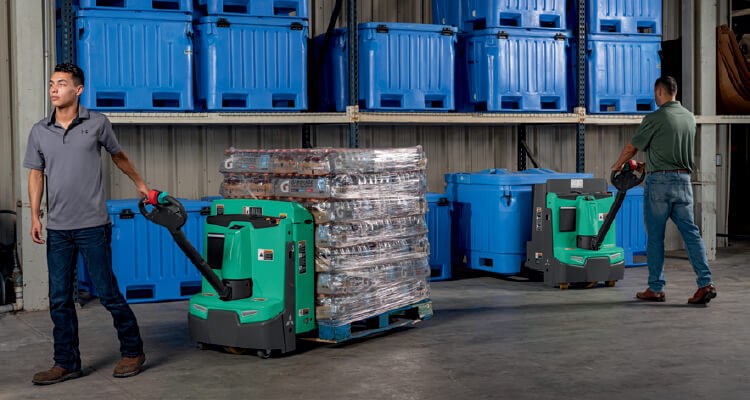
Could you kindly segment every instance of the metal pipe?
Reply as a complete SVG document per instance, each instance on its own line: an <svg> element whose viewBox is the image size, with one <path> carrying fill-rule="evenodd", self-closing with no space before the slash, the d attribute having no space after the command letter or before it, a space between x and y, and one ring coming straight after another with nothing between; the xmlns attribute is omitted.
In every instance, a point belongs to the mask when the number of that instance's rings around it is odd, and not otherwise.
<svg viewBox="0 0 750 400"><path fill-rule="evenodd" d="M15 299L15 303L6 305L0 306L0 313L20 311L23 310L23 297L22 280L22 276L20 272L20 269L16 266L13 273L14 279Z"/></svg>

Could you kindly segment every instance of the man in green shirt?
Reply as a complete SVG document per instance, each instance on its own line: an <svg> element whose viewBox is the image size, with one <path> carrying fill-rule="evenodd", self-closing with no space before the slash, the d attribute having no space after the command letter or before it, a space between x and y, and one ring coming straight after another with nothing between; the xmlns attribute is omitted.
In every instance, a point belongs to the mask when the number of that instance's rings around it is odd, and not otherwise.
<svg viewBox="0 0 750 400"><path fill-rule="evenodd" d="M706 304L718 294L712 280L704 245L698 227L694 224L692 187L690 181L690 174L693 170L693 155L696 124L693 114L676 101L677 84L674 78L665 75L656 81L654 90L656 103L660 108L644 118L636 133L625 147L612 169L617 171L640 150L645 152L646 163L639 163L639 170L647 174L644 193L644 216L648 238L647 245L647 258L649 270L648 288L643 292L637 293L637 299L665 302L664 251L664 238L667 219L671 218L682 235L689 259L697 276L698 291L687 302L691 304Z"/></svg>

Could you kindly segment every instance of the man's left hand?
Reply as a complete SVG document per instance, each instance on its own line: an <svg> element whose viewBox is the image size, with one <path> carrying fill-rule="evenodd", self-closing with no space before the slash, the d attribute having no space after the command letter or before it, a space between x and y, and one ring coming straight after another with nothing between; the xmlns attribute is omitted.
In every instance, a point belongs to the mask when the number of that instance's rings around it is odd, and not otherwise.
<svg viewBox="0 0 750 400"><path fill-rule="evenodd" d="M137 190L140 197L141 198L147 198L149 194L150 191L145 182L142 182L137 185Z"/></svg>

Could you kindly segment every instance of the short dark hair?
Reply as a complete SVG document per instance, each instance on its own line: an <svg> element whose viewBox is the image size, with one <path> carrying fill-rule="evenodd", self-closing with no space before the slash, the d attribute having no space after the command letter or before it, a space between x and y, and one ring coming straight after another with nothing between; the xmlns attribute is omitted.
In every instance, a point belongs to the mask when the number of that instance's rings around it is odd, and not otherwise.
<svg viewBox="0 0 750 400"><path fill-rule="evenodd" d="M678 88L677 81L671 76L667 75L661 77L657 79L655 83L655 87L661 86L661 87L667 94L672 95L676 95Z"/></svg>
<svg viewBox="0 0 750 400"><path fill-rule="evenodd" d="M71 73L73 78L73 83L76 85L84 85L85 80L84 73L81 68L74 64L70 63L60 63L55 66L54 72L60 72Z"/></svg>

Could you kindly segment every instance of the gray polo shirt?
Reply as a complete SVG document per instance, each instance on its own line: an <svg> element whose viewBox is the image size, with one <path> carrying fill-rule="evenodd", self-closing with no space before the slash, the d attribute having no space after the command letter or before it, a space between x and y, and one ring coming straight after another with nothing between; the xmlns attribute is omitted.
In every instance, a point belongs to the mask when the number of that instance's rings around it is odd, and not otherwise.
<svg viewBox="0 0 750 400"><path fill-rule="evenodd" d="M67 230L80 229L104 225L111 222L107 210L103 182L101 151L102 146L111 154L119 153L121 149L112 128L110 121L102 114L88 110L79 104L78 115L66 130L55 120L55 112L32 127L23 164L25 168L43 170L47 178L48 219L46 228L54 230Z"/></svg>

